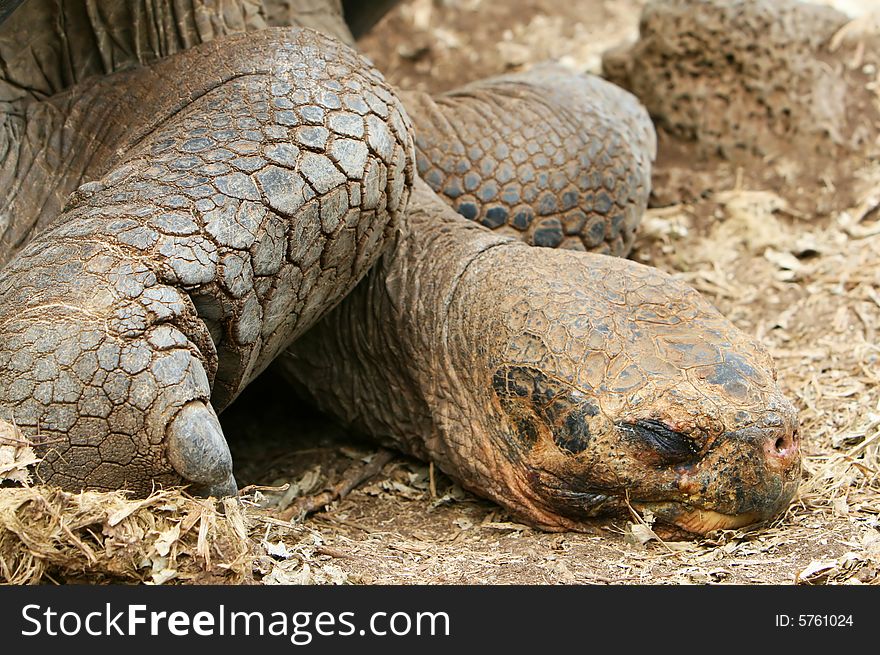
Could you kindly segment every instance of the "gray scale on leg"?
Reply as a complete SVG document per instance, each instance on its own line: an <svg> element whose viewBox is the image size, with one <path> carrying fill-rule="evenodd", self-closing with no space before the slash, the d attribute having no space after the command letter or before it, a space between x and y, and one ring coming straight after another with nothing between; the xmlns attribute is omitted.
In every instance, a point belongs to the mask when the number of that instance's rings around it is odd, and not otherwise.
<svg viewBox="0 0 880 655"><path fill-rule="evenodd" d="M394 98L357 54L313 32L289 30L228 37L155 62L152 67L111 75L83 89L83 101L130 86L141 90L136 101L107 102L103 118L110 126L125 122L130 128L114 132L113 157L104 177L82 187L52 228L35 236L0 272L0 360L13 360L0 371L0 418L15 421L29 435L38 427L54 455L45 459L38 473L45 481L110 489L122 484L139 492L183 477L200 484L228 484L230 461L215 415L285 347L350 290L375 261L401 217L414 170L409 129ZM117 478L129 440L113 437L127 426L143 430L130 433L144 476ZM348 102L364 115L344 109L330 72L336 61L360 90L348 92ZM129 382L107 375L99 361L115 358ZM77 402L77 417L57 405L66 398ZM268 138L306 135L297 145ZM200 469L190 458L213 451ZM102 467L100 445L114 460ZM368 125L369 134L358 140L358 124ZM372 112L380 101L386 120ZM180 74L184 70L201 70L197 77ZM300 92L313 85L307 99Z"/></svg>

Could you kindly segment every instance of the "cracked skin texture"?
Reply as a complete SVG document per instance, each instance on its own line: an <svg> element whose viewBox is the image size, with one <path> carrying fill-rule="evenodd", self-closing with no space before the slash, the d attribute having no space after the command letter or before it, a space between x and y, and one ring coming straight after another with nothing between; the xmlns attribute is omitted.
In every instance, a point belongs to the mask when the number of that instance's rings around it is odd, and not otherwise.
<svg viewBox="0 0 880 655"><path fill-rule="evenodd" d="M210 41L109 76L88 77L46 99L18 99L28 110L49 105L61 121L42 124L44 134L65 128L91 148L81 161L66 164L64 149L34 154L57 199L74 190L49 228L39 231L52 203L12 216L16 239L0 251L7 261L0 272L0 419L13 420L37 441L45 459L37 472L43 480L70 488L128 488L143 494L154 485L189 481L204 493L233 493L232 463L215 415L274 359L296 388L325 411L390 445L434 462L465 485L545 529L585 529L592 517L625 512L627 500L692 533L770 518L785 507L795 491L799 468L795 412L773 381L772 364L761 346L726 321L694 291L652 268L575 249L625 252L647 196L654 142L648 118L631 97L605 83L553 69L480 83L447 100L412 99L420 156L416 162L407 115L375 70L339 41L311 32L246 24ZM488 132L479 145L495 150L496 174L525 154L532 158L541 191L526 200L529 180L504 177L519 189L533 220L521 231L509 206L506 222L488 221L492 204L476 208L482 224L461 218L460 198L444 192L446 204L414 172L441 168L446 154L429 145L444 121L468 145L494 111L512 115L522 125L541 115L553 124L534 133L541 152L528 153L517 130ZM494 201L482 174L474 196L485 204ZM467 170L484 170L483 155L465 153ZM32 186L20 181L18 198L3 205L13 212ZM552 177L555 156L566 158L565 179ZM630 109L616 114L606 106L609 98ZM562 245L559 249L529 247L509 235L533 244ZM7 156L3 171L23 169Z"/></svg>
<svg viewBox="0 0 880 655"><path fill-rule="evenodd" d="M166 451L167 431L179 415L189 429L196 413L209 423L207 446L220 430L213 413L223 409L280 351L344 296L373 264L404 210L413 174L409 123L389 88L361 57L339 42L310 31L269 29L213 41L133 71L89 80L71 91L74 117L100 110L107 125L100 148L115 158L104 175L77 188L54 223L22 248L0 271L0 403L4 416L38 439L44 458L37 473L47 482L67 487L126 488L145 494L154 485L181 481ZM231 489L228 451L208 461L200 483Z"/></svg>

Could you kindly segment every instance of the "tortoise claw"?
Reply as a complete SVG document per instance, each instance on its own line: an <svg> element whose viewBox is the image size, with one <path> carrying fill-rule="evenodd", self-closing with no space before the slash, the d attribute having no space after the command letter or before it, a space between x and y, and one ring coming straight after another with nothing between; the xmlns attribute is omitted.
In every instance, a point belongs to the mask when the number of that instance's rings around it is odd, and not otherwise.
<svg viewBox="0 0 880 655"><path fill-rule="evenodd" d="M196 484L190 486L190 490L194 495L207 497L212 496L216 498L235 497L238 495L238 486L234 477L231 473L224 481L211 485L202 485Z"/></svg>
<svg viewBox="0 0 880 655"><path fill-rule="evenodd" d="M232 458L217 417L212 408L204 402L195 401L188 404L177 414L168 427L167 440L167 456L174 469L185 479L193 483L192 491L199 495L228 496L237 494L237 486L232 473Z"/></svg>

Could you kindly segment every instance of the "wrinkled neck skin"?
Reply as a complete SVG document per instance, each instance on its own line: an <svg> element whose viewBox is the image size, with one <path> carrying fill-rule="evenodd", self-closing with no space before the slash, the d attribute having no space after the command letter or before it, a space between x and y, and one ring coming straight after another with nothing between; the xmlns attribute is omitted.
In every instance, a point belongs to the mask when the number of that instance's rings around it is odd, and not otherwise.
<svg viewBox="0 0 880 655"><path fill-rule="evenodd" d="M408 210L407 231L353 294L289 350L281 366L323 410L418 457L431 459L466 487L501 504L529 523L548 530L587 529L595 516L627 515L629 504L689 533L736 527L772 517L786 506L796 490L799 468L795 410L775 385L772 363L763 348L721 316L697 292L657 270L618 258L530 247L498 236L455 215L418 180Z"/></svg>
<svg viewBox="0 0 880 655"><path fill-rule="evenodd" d="M458 374L468 368L450 353L444 341L459 329L460 316L450 316L457 287L472 261L491 249L513 245L514 240L497 235L457 216L421 180L417 180L409 203L406 225L400 228L396 242L355 290L329 315L291 346L278 362L280 371L320 408L364 432L419 458L431 458L452 475L458 473L461 450L450 448L449 430L465 419L458 412L473 406L459 398ZM474 443L469 433L464 447Z"/></svg>
<svg viewBox="0 0 880 655"><path fill-rule="evenodd" d="M142 3L125 0L71 0L64 2L28 2L13 12L0 29L0 267L58 216L68 196L84 182L102 177L137 142L168 116L162 112L176 84L160 81L146 72L127 85L124 80L103 81L104 76L117 71L136 70L168 56L223 37L279 26L309 27L353 46L354 41L343 19L340 0L148 0ZM140 125L132 117L144 117L144 108L154 106L157 110ZM210 88L212 81L203 79L194 83ZM181 107L188 99L183 95L176 99Z"/></svg>

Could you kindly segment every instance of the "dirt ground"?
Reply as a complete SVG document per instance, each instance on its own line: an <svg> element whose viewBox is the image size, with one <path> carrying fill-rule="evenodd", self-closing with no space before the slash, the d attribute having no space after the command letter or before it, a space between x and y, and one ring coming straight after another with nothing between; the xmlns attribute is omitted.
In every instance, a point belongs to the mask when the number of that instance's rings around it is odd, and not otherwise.
<svg viewBox="0 0 880 655"><path fill-rule="evenodd" d="M824 213L808 210L814 190L801 188L796 209L753 171L721 166L712 170L691 170L663 156L664 138L655 183L657 187L632 257L680 276L699 290L742 329L761 338L776 359L782 387L800 409L804 469L801 491L787 513L772 523L746 531L725 531L697 541L663 542L637 518L597 525L593 533L543 533L517 523L496 505L470 495L427 465L395 455L379 474L343 499L301 521L283 514L297 496L316 493L376 456L378 450L291 401L271 373L255 383L221 418L233 452L239 484L255 485L244 494L246 531L257 561L238 565L246 579L261 583L398 584L525 584L548 583L627 584L779 584L880 583L880 356L876 331L880 318L880 164L868 159L853 175L853 206ZM471 80L554 59L578 70L601 71L601 52L637 37L639 13L647 0L409 0L388 15L359 45L398 87L440 91ZM168 545L188 530L198 533L198 552L204 554L205 510L188 508L184 521L138 528L138 540L153 534L152 561L136 563L145 582L184 579L169 567L176 551ZM123 526L130 509L105 524L101 545L122 539L105 525ZM184 510L162 499L152 502L153 516ZM91 563L98 549L78 532L88 547L80 571ZM859 9L860 0L836 0L845 9ZM685 195L679 183L682 178L696 180ZM865 86L880 99L880 80Z"/></svg>
<svg viewBox="0 0 880 655"><path fill-rule="evenodd" d="M874 210L880 197L877 174L866 161L866 171L859 172L861 203L850 210L821 216L790 209L781 197L740 171L721 171L695 199L675 198L675 189L659 188L632 257L678 274L707 296L742 329L759 336L774 354L784 390L798 404L802 423L804 471L802 490L787 514L772 525L745 532L731 531L697 542L659 542L636 523L619 522L597 527L595 534L546 534L515 523L496 506L463 492L443 476L420 463L397 457L380 475L345 499L293 528L264 517L264 540L274 555L263 562L263 582L440 583L859 583L880 581L880 479L880 370L876 330L880 322L880 218ZM360 45L390 80L399 87L441 91L471 80L554 58L576 69L600 72L602 51L636 37L643 0L582 0L572 1L412 0L397 8ZM233 443L242 482L293 486L285 494L314 492L376 449L352 442L313 416L290 431L311 436L310 444L292 452L286 439L264 451L265 441L242 439ZM292 412L281 397L275 411L262 417L268 426ZM262 400L277 387L265 380L252 392ZM225 420L266 436L233 412ZM266 492L264 502L275 503L282 492ZM657 179L669 179L661 158Z"/></svg>

